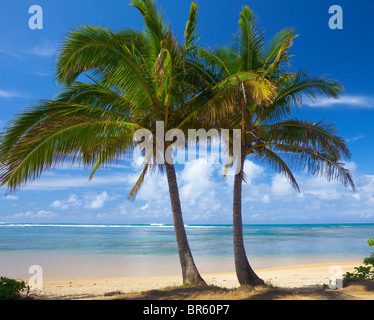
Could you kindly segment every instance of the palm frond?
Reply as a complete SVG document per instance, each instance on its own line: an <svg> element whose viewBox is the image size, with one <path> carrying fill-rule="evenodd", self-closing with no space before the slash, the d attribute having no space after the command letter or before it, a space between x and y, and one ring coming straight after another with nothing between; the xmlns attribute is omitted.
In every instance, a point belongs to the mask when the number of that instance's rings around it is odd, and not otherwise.
<svg viewBox="0 0 374 320"><path fill-rule="evenodd" d="M186 53L196 48L196 45L199 39L198 38L197 28L198 22L197 15L198 17L198 7L196 3L192 2L191 4L188 21L187 22L184 35L185 41L184 45L184 49Z"/></svg>
<svg viewBox="0 0 374 320"><path fill-rule="evenodd" d="M344 139L338 136L336 127L332 124L321 121L318 122L295 120L288 120L278 123L266 126L265 140L271 144L272 142L304 147L307 146L314 149L323 151L330 155L331 158L337 161L343 159L350 159L351 155Z"/></svg>
<svg viewBox="0 0 374 320"><path fill-rule="evenodd" d="M296 106L300 106L303 100L303 96L307 96L313 101L319 97L329 97L338 98L343 91L343 87L335 80L327 80L321 77L309 77L305 69L300 69L295 75L294 77L288 78L284 77L283 79L284 83L280 83L281 90L280 91L276 101L276 103L280 102L284 99L286 99Z"/></svg>
<svg viewBox="0 0 374 320"><path fill-rule="evenodd" d="M239 27L239 34L235 37L236 45L235 50L239 56L241 61L241 70L258 70L258 68L262 66L261 60L262 56L264 43L263 44L264 34L258 27L258 19L252 10L248 6L244 6L240 12Z"/></svg>
<svg viewBox="0 0 374 320"><path fill-rule="evenodd" d="M134 31L128 32L118 32L114 33L110 29L97 26L84 26L69 32L66 37L59 52L56 70L56 75L59 82L69 86L75 81L78 76L87 71L91 71L99 77L103 77L111 85L115 85L121 88L126 88L129 97L132 103L137 104L141 103L143 105L153 103L153 91L151 83L144 75L140 68L135 54L133 48L136 42L136 48L146 47L146 40L141 34Z"/></svg>
<svg viewBox="0 0 374 320"><path fill-rule="evenodd" d="M1 137L0 180L1 185L7 184L9 190L13 191L21 185L37 178L41 175L42 171L57 167L68 161L73 163L79 159L86 165L90 166L100 157L108 161L122 153L127 152L131 149L133 133L136 127L131 123L108 118L96 117L90 111L88 116L63 116L59 113L46 116L40 105L33 112L29 111L19 115L14 120L12 126L5 131ZM50 107L48 102L46 108Z"/></svg>
<svg viewBox="0 0 374 320"><path fill-rule="evenodd" d="M147 174L150 165L147 162L144 166L144 167L140 176L135 184L131 190L129 194L128 199L135 200L136 197L141 188L142 184L143 185L145 177Z"/></svg>
<svg viewBox="0 0 374 320"><path fill-rule="evenodd" d="M289 50L292 47L293 39L297 37L293 28L289 28L281 31L276 35L271 40L265 52L264 57L264 72L263 77L270 77L279 76L281 71L282 65L288 66L290 57Z"/></svg>
<svg viewBox="0 0 374 320"><path fill-rule="evenodd" d="M138 9L142 16L147 28L146 31L153 40L152 43L156 46L160 44L162 40L166 37L168 33L170 28L165 19L163 12L158 9L154 0L132 0L130 5L131 5Z"/></svg>
<svg viewBox="0 0 374 320"><path fill-rule="evenodd" d="M346 168L344 163L331 156L326 152L312 148L281 144L273 144L272 146L276 151L281 152L288 158L288 162L296 169L305 171L315 176L324 176L328 181L335 180L339 182L346 187L350 186L352 190L356 190L356 187L350 171Z"/></svg>
<svg viewBox="0 0 374 320"><path fill-rule="evenodd" d="M292 187L300 193L300 189L296 180L292 172L286 163L278 154L266 147L264 147L259 151L255 153L255 155L256 159L269 166L275 171L285 176L290 182Z"/></svg>
<svg viewBox="0 0 374 320"><path fill-rule="evenodd" d="M313 100L317 99L319 97L329 97L338 98L343 91L343 87L336 81L332 80L326 80L321 77L310 77L303 68L296 73L286 74L279 78L279 80L275 83L278 92L272 104L265 106L260 104L257 109L257 118L263 122L270 123L276 121L280 121L289 115L293 106L301 106L304 98L308 97Z"/></svg>

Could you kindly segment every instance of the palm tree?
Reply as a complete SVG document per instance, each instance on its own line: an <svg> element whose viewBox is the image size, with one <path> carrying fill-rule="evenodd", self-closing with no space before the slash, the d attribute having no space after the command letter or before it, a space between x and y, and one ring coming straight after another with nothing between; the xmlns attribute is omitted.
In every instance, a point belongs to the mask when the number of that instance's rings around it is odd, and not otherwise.
<svg viewBox="0 0 374 320"><path fill-rule="evenodd" d="M181 127L181 123L188 112L186 102L200 92L205 76L198 67L194 54L197 47L197 5L192 3L185 31L183 44L178 43L166 21L153 0L134 0L130 3L141 13L145 23L145 28L143 32L131 29L114 32L107 28L96 26L83 26L69 32L64 41L57 60L56 73L58 82L65 86L65 90L52 100L44 100L14 117L10 125L1 136L0 179L2 185L7 185L9 190L13 191L29 181L38 178L44 171L68 162L79 162L92 169L91 179L96 170L132 151L137 146L132 137L137 129L146 129L155 134L156 121L164 121L164 134L170 128ZM152 153L146 160L141 175L130 193L129 198L134 198L142 184L146 175L157 169L166 169L176 239L182 271L183 283L188 282L193 285L206 285L196 267L188 242L184 225L174 164L166 161L160 162L169 143L165 143L165 148L160 154ZM89 82L81 82L76 79L83 74L89 78ZM153 144L158 144L154 137Z"/></svg>
<svg viewBox="0 0 374 320"><path fill-rule="evenodd" d="M285 71L290 64L290 55L289 51L296 36L293 29L282 30L272 39L266 48L264 44L264 34L258 27L258 19L246 5L240 14L239 31L231 47L220 47L213 50L200 50L200 56L205 62L206 69L215 77L211 87L195 114L204 110L206 122L222 128L241 128L241 155L238 159L233 191L233 236L235 263L237 277L240 285L249 285L264 284L263 280L258 277L249 264L243 240L242 213L242 183L245 179L244 170L244 161L248 155L269 165L278 172L286 176L294 188L299 191L299 187L290 167L306 170L313 175L325 175L327 179L336 179L345 185L354 188L354 183L348 170L344 168L343 159L349 159L350 153L346 146L344 139L338 136L333 124L289 119L292 105L301 105L303 97L307 96L313 100L321 96L338 98L343 88L335 81L310 76L302 69L295 73ZM232 158L226 167L234 165ZM229 144L228 149L233 148Z"/></svg>

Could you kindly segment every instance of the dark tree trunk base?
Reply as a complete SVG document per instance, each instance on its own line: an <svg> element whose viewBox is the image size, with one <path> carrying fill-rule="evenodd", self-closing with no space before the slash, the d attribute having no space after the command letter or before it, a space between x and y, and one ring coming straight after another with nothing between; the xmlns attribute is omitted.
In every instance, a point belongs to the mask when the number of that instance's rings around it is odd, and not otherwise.
<svg viewBox="0 0 374 320"><path fill-rule="evenodd" d="M248 261L244 245L243 233L242 218L242 192L243 170L244 165L245 155L242 155L240 163L241 167L239 171L235 176L234 182L233 203L233 235L234 249L235 265L237 277L239 282L241 286L250 285L252 286L265 284L263 280L258 277L251 267Z"/></svg>

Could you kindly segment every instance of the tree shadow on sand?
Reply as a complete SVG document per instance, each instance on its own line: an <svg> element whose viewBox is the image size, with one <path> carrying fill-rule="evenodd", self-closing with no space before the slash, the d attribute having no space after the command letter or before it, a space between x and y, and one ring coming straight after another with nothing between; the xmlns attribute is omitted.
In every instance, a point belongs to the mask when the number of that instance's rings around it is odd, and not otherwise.
<svg viewBox="0 0 374 320"><path fill-rule="evenodd" d="M161 290L151 290L143 292L140 294L128 294L119 296L115 299L134 300L374 300L374 281L364 280L351 282L346 284L344 288L336 290L324 289L319 286L314 286L295 288L276 288L266 285L253 287L249 286L230 289L214 286L194 287L196 286L186 287L168 287Z"/></svg>

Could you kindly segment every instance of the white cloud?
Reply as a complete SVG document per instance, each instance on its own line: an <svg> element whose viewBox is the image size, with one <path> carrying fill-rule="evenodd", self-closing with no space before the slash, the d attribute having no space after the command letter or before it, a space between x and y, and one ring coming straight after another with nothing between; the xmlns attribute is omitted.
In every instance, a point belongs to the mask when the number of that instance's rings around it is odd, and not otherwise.
<svg viewBox="0 0 374 320"><path fill-rule="evenodd" d="M301 187L304 195L312 195L319 199L330 200L335 200L339 199L344 191L340 185L335 181L329 181L323 177L306 177L302 179L302 185Z"/></svg>
<svg viewBox="0 0 374 320"><path fill-rule="evenodd" d="M28 185L25 188L25 190L37 190L50 191L84 187L87 188L92 188L105 185L110 186L127 182L129 176L123 175L108 175L101 177L97 176L97 177L94 176L92 180L88 181L88 176L78 176L64 175L54 174L49 176L47 173L44 176Z"/></svg>
<svg viewBox="0 0 374 320"><path fill-rule="evenodd" d="M0 98L17 98L22 96L18 93L13 91L9 91L3 90L0 89Z"/></svg>
<svg viewBox="0 0 374 320"><path fill-rule="evenodd" d="M360 201L361 197L361 195L357 193L353 194L352 197L358 201Z"/></svg>
<svg viewBox="0 0 374 320"><path fill-rule="evenodd" d="M244 174L245 172L247 182L250 182L261 177L263 174L265 170L265 168L256 164L253 162L249 160L245 160L244 165Z"/></svg>
<svg viewBox="0 0 374 320"><path fill-rule="evenodd" d="M58 200L54 201L51 205L52 207L62 209L64 210L69 208L69 205L66 203L61 202L63 201Z"/></svg>
<svg viewBox="0 0 374 320"><path fill-rule="evenodd" d="M105 201L113 200L112 199L106 191L103 191L102 193L94 195L89 195L85 196L85 206L83 207L90 209L96 209L104 207Z"/></svg>
<svg viewBox="0 0 374 320"><path fill-rule="evenodd" d="M269 203L270 201L270 196L267 194L266 194L261 198L261 202L264 203Z"/></svg>
<svg viewBox="0 0 374 320"><path fill-rule="evenodd" d="M302 104L309 106L310 107L333 107L339 105L345 105L353 107L362 108L374 108L374 97L366 96L359 96L347 95L341 97L337 99L333 98L323 98L319 99L314 102L310 101L306 101Z"/></svg>
<svg viewBox="0 0 374 320"><path fill-rule="evenodd" d="M271 191L274 196L279 197L285 196L287 195L294 194L295 192L290 183L288 179L284 176L280 174L276 174L272 179L271 186Z"/></svg>
<svg viewBox="0 0 374 320"><path fill-rule="evenodd" d="M78 197L76 194L70 194L68 199L62 200L55 200L51 205L52 207L57 208L64 210L66 210L70 208L77 208L81 207L82 203L82 202Z"/></svg>
<svg viewBox="0 0 374 320"><path fill-rule="evenodd" d="M108 218L109 215L104 213L100 213L96 215L96 219L102 220Z"/></svg>
<svg viewBox="0 0 374 320"><path fill-rule="evenodd" d="M10 200L18 200L19 197L15 195L6 195L5 199Z"/></svg>
<svg viewBox="0 0 374 320"><path fill-rule="evenodd" d="M244 168L243 168L245 176L246 184L243 184L243 186L248 185L252 185L255 180L258 180L263 178L267 175L265 174L266 168L259 165L258 165L250 160L246 159L244 163ZM236 167L236 162L232 167L228 169L227 173L226 182L228 186L232 188L234 183L234 180L237 168Z"/></svg>
<svg viewBox="0 0 374 320"><path fill-rule="evenodd" d="M35 215L35 217L40 218L49 218L57 216L57 214L53 212L44 210L42 210L38 211Z"/></svg>
<svg viewBox="0 0 374 320"><path fill-rule="evenodd" d="M101 192L103 193L97 194L91 194L93 193L83 195L80 199L76 194L70 194L68 198L63 200L56 200L52 202L51 206L58 209L65 210L73 208L78 208L83 207L87 209L95 209L102 208L106 201L111 201L116 199L116 196L111 196L105 191Z"/></svg>
<svg viewBox="0 0 374 320"><path fill-rule="evenodd" d="M349 162L347 162L344 164L346 169L348 169L348 170L352 172L350 173L355 173L357 168L357 164L355 162L351 161Z"/></svg>
<svg viewBox="0 0 374 320"><path fill-rule="evenodd" d="M51 57L56 55L57 54L57 50L54 45L48 44L44 44L40 45L35 45L31 50L23 52L25 53L38 56L41 57Z"/></svg>
<svg viewBox="0 0 374 320"><path fill-rule="evenodd" d="M149 205L147 202L145 205L140 208L140 210L145 211L148 207L149 209Z"/></svg>
<svg viewBox="0 0 374 320"><path fill-rule="evenodd" d="M167 182L166 175L158 172L153 172L152 174L148 174L145 178L143 184L140 189L136 197L136 200L153 201L161 202L168 198L168 186ZM140 172L134 174L129 176L126 182L131 189L134 186L140 175Z"/></svg>
<svg viewBox="0 0 374 320"><path fill-rule="evenodd" d="M118 211L119 215L124 216L125 216L129 214L129 212L127 208L127 203L130 201L125 201L121 203L118 206Z"/></svg>
<svg viewBox="0 0 374 320"><path fill-rule="evenodd" d="M22 218L36 219L49 218L56 217L57 215L56 213L49 211L43 210L41 210L35 213L31 211L23 212L13 215L12 219L13 218L17 218L15 219Z"/></svg>
<svg viewBox="0 0 374 320"><path fill-rule="evenodd" d="M18 60L19 61L25 61L25 59L29 59L34 57L39 58L48 58L53 57L57 55L57 49L55 45L50 42L46 42L34 45L35 46L30 49L26 49L22 50L16 49L6 49L0 50L0 53L8 55Z"/></svg>
<svg viewBox="0 0 374 320"><path fill-rule="evenodd" d="M352 142L360 140L365 138L366 136L362 134L356 136L355 137L346 139L347 142Z"/></svg>
<svg viewBox="0 0 374 320"><path fill-rule="evenodd" d="M201 200L201 198L214 197L214 186L215 184L212 178L214 170L214 166L208 163L203 159L199 159L194 162L187 164L184 169L181 173L181 182L180 193L182 201L192 204L196 202Z"/></svg>

